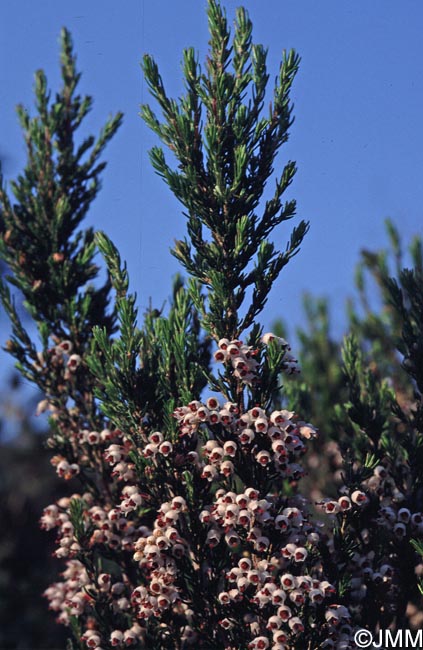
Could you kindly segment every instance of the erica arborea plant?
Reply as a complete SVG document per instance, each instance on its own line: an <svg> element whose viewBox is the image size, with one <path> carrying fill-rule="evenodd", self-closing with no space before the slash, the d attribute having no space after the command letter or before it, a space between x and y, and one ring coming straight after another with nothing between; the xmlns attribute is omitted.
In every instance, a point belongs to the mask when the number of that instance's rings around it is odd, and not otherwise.
<svg viewBox="0 0 423 650"><path fill-rule="evenodd" d="M73 647L104 648L128 646L161 649L252 649L355 648L354 634L362 625L371 629L404 613L404 595L397 608L393 595L418 564L421 532L420 493L403 483L410 455L390 460L388 445L378 445L392 423L393 398L386 386L373 385L352 342L346 349L345 364L352 391L342 425L347 430L359 427L363 438L345 449L343 483L333 484L336 495L312 504L301 491L305 453L319 432L285 399L282 385L299 371L296 360L283 337L263 332L258 317L281 270L297 252L309 226L304 221L292 228L282 253L269 239L273 231L295 216L295 201L284 199L295 173L295 164L288 161L277 176L274 193L267 201L262 198L292 123L291 87L300 62L295 52L284 53L270 100L270 111L262 111L268 90L265 48L252 44L252 24L245 9L238 9L232 38L221 3L209 0L210 51L202 71L192 48L183 53L185 93L179 100L169 99L155 61L146 55L142 68L161 115L143 105L142 117L178 161L173 169L159 146L150 151L153 166L184 206L188 235L172 249L188 276L186 283L177 277L167 316L150 309L139 326L135 296L129 292L128 274L115 247L104 233L77 230L98 188L99 155L120 122L120 115L108 122L99 139L89 138L79 144L74 136L91 102L75 94L78 77L68 32L62 34L62 91L51 103L43 74L36 76L37 117L20 110L28 151L28 166L13 186L15 203L1 190L2 216L5 226L1 250L40 334L41 349L25 331L6 285L2 285L3 303L13 324L13 338L6 344L24 375L46 393L38 409L50 412L52 464L71 487L59 501L45 508L40 525L57 533L56 556L65 563L59 580L46 591L50 607L73 634ZM92 260L97 246L106 260L109 281L100 290L91 284L99 271ZM365 605L373 593L366 584L371 579L377 593L371 618ZM408 329L410 358L413 353L414 316ZM418 445L418 420L414 421L411 447ZM371 538L377 546L371 554L368 544ZM389 595L389 611L380 594Z"/></svg>

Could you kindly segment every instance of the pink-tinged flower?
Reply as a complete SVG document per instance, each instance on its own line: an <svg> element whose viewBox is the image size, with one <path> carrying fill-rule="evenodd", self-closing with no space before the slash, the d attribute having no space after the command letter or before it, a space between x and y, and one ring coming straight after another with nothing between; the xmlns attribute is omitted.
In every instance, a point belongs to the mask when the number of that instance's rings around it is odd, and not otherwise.
<svg viewBox="0 0 423 650"><path fill-rule="evenodd" d="M66 365L70 372L75 372L80 365L82 361L80 355L76 354L72 354L69 358Z"/></svg>
<svg viewBox="0 0 423 650"><path fill-rule="evenodd" d="M263 344L267 345L271 342L274 341L276 342L278 338L276 335L270 332L268 332L263 335L261 339L263 343Z"/></svg>
<svg viewBox="0 0 423 650"><path fill-rule="evenodd" d="M86 438L87 442L91 445L95 445L99 443L100 441L100 433L95 431L91 431L86 434Z"/></svg>
<svg viewBox="0 0 423 650"><path fill-rule="evenodd" d="M234 531L227 533L225 536L225 541L230 548L235 548L239 545L241 541L239 535L235 532Z"/></svg>
<svg viewBox="0 0 423 650"><path fill-rule="evenodd" d="M359 490L355 490L351 495L351 499L353 503L357 505L362 506L367 504L369 500L367 496L363 491Z"/></svg>
<svg viewBox="0 0 423 650"><path fill-rule="evenodd" d="M87 637L85 642L87 647L90 648L97 648L100 646L101 640L100 636L96 633L92 633L91 635Z"/></svg>
<svg viewBox="0 0 423 650"><path fill-rule="evenodd" d="M251 520L251 516L248 510L244 509L239 511L238 520L237 522L238 524L239 525L244 527L249 526Z"/></svg>
<svg viewBox="0 0 423 650"><path fill-rule="evenodd" d="M239 439L242 445L250 444L254 439L255 438L255 434L253 430L249 428L244 428L239 434Z"/></svg>
<svg viewBox="0 0 423 650"><path fill-rule="evenodd" d="M299 589L293 589L293 590L289 592L289 599L298 606L300 606L304 604L305 600L305 594Z"/></svg>
<svg viewBox="0 0 423 650"><path fill-rule="evenodd" d="M271 460L271 457L268 451L260 451L256 456L256 462L260 465L264 467L270 464Z"/></svg>
<svg viewBox="0 0 423 650"><path fill-rule="evenodd" d="M320 582L319 587L319 588L324 590L325 596L328 596L337 592L334 586L329 582L325 580Z"/></svg>
<svg viewBox="0 0 423 650"><path fill-rule="evenodd" d="M250 409L249 413L252 419L255 420L259 418L266 418L266 414L265 410L260 407L256 406L251 409Z"/></svg>
<svg viewBox="0 0 423 650"><path fill-rule="evenodd" d="M293 557L295 562L299 563L305 561L308 555L306 548L302 547L298 547L295 551Z"/></svg>
<svg viewBox="0 0 423 650"><path fill-rule="evenodd" d="M154 444L155 445L160 445L163 441L164 437L162 433L158 431L154 431L156 432L151 433L148 438L149 442Z"/></svg>
<svg viewBox="0 0 423 650"><path fill-rule="evenodd" d="M225 618L221 620L220 619L219 623L223 628L227 630L232 628L234 627L234 623L227 618Z"/></svg>
<svg viewBox="0 0 423 650"><path fill-rule="evenodd" d="M295 579L293 575L289 574L283 574L280 579L281 585L285 590L289 590L294 588L295 586Z"/></svg>
<svg viewBox="0 0 423 650"><path fill-rule="evenodd" d="M233 414L227 409L224 408L220 410L220 420L223 425L227 427L231 424L234 418Z"/></svg>
<svg viewBox="0 0 423 650"><path fill-rule="evenodd" d="M258 500L259 496L259 494L257 490L253 488L247 488L245 491L245 496L246 494L247 498L253 501L256 500Z"/></svg>
<svg viewBox="0 0 423 650"><path fill-rule="evenodd" d="M295 634L299 633L304 632L304 626L300 618L298 617L292 617L288 622L288 624L290 628Z"/></svg>
<svg viewBox="0 0 423 650"><path fill-rule="evenodd" d="M265 536L261 536L257 538L257 539L254 543L254 549L258 551L259 552L263 552L269 548L270 542L269 538Z"/></svg>
<svg viewBox="0 0 423 650"><path fill-rule="evenodd" d="M233 474L235 469L234 465L231 461L227 460L221 463L220 468L220 473L227 477Z"/></svg>
<svg viewBox="0 0 423 650"><path fill-rule="evenodd" d="M237 449L237 445L235 441L226 441L223 447L225 455L227 455L233 458L236 454Z"/></svg>
<svg viewBox="0 0 423 650"><path fill-rule="evenodd" d="M284 558L288 559L292 558L297 548L296 544L290 543L286 545L281 549L281 553Z"/></svg>
<svg viewBox="0 0 423 650"><path fill-rule="evenodd" d="M296 586L302 591L306 593L310 591L313 586L313 580L310 576L306 575L301 575L296 577Z"/></svg>
<svg viewBox="0 0 423 650"><path fill-rule="evenodd" d="M227 354L226 350L220 349L219 349L215 351L213 356L214 356L215 361L219 363L224 363L226 360L228 355Z"/></svg>
<svg viewBox="0 0 423 650"><path fill-rule="evenodd" d="M68 475L70 466L68 462L65 460L63 460L58 463L56 467L56 471L59 477L64 478Z"/></svg>
<svg viewBox="0 0 423 650"><path fill-rule="evenodd" d="M277 439L273 441L272 446L272 450L277 454L281 456L286 456L287 454L287 450L284 441L280 439Z"/></svg>
<svg viewBox="0 0 423 650"><path fill-rule="evenodd" d="M337 514L340 510L341 509L340 504L336 501L328 501L323 505L324 509L327 514L333 514L331 515Z"/></svg>
<svg viewBox="0 0 423 650"><path fill-rule="evenodd" d="M128 647L134 644L139 640L142 639L144 633L143 629L137 624L135 624L130 628L124 632L124 646Z"/></svg>
<svg viewBox="0 0 423 650"><path fill-rule="evenodd" d="M318 433L317 429L310 424L305 424L298 427L299 434L304 438L308 440L308 439L312 439L318 437Z"/></svg>
<svg viewBox="0 0 423 650"><path fill-rule="evenodd" d="M179 518L179 512L176 510L170 510L165 513L164 518L166 524L170 526L176 524Z"/></svg>
<svg viewBox="0 0 423 650"><path fill-rule="evenodd" d="M310 590L309 595L310 600L314 603L319 604L323 602L325 596L323 591L320 589L314 589Z"/></svg>
<svg viewBox="0 0 423 650"><path fill-rule="evenodd" d="M196 415L201 422L205 422L209 420L209 418L210 410L205 406L201 406L197 411Z"/></svg>
<svg viewBox="0 0 423 650"><path fill-rule="evenodd" d="M215 463L220 463L224 456L224 449L221 447L216 447L210 452L209 457L210 462Z"/></svg>
<svg viewBox="0 0 423 650"><path fill-rule="evenodd" d="M298 526L302 523L303 519L303 516L301 512L298 508L294 507L287 507L289 508L284 508L282 512L283 515L287 516L292 525Z"/></svg>
<svg viewBox="0 0 423 650"><path fill-rule="evenodd" d="M276 605L280 605L284 603L286 599L286 593L283 589L277 588L272 592L271 601L272 599L272 604Z"/></svg>
<svg viewBox="0 0 423 650"><path fill-rule="evenodd" d="M151 458L155 457L158 452L159 449L157 445L152 443L148 443L144 448L142 452L143 456L146 458Z"/></svg>
<svg viewBox="0 0 423 650"><path fill-rule="evenodd" d="M248 570L247 576L246 576L250 583L257 585L260 581L260 575L258 571L256 570L250 570L249 572Z"/></svg>
<svg viewBox="0 0 423 650"><path fill-rule="evenodd" d="M120 630L113 630L110 636L110 643L113 647L122 645L124 638L123 632Z"/></svg>
<svg viewBox="0 0 423 650"><path fill-rule="evenodd" d="M186 551L186 550L183 544L177 543L172 546L172 555L177 558L179 559L183 557L185 555Z"/></svg>
<svg viewBox="0 0 423 650"><path fill-rule="evenodd" d="M162 455L166 457L170 455L172 453L173 449L172 445L169 441L165 441L161 443L159 447L159 451Z"/></svg>
<svg viewBox="0 0 423 650"><path fill-rule="evenodd" d="M278 629L273 632L273 641L272 650L286 650L286 646L284 645L288 640L288 635L283 631Z"/></svg>
<svg viewBox="0 0 423 650"><path fill-rule="evenodd" d="M72 342L68 340L64 340L57 345L55 349L57 353L63 353L68 355L72 352L73 346Z"/></svg>
<svg viewBox="0 0 423 650"><path fill-rule="evenodd" d="M340 507L341 511L346 511L350 510L352 506L350 498L347 496L342 496L338 499L338 503Z"/></svg>
<svg viewBox="0 0 423 650"><path fill-rule="evenodd" d="M275 527L280 530L285 531L287 530L290 524L290 522L287 516L283 515L278 515L275 519Z"/></svg>
<svg viewBox="0 0 423 650"><path fill-rule="evenodd" d="M254 425L256 432L264 433L267 432L268 428L268 422L266 417L259 417L255 419L254 424Z"/></svg>
<svg viewBox="0 0 423 650"><path fill-rule="evenodd" d="M336 609L332 608L329 608L325 613L325 618L327 622L331 625L336 626L340 623L342 617L341 612Z"/></svg>
<svg viewBox="0 0 423 650"><path fill-rule="evenodd" d="M210 522L212 518L211 513L209 510L204 510L200 512L199 518L201 523L208 523Z"/></svg>
<svg viewBox="0 0 423 650"><path fill-rule="evenodd" d="M215 410L211 411L210 411L208 416L208 420L210 423L211 424L218 424L221 420L219 411Z"/></svg>
<svg viewBox="0 0 423 650"><path fill-rule="evenodd" d="M182 511L186 510L187 506L186 502L184 498L180 496L177 496L172 499L171 504L172 509L178 511Z"/></svg>
<svg viewBox="0 0 423 650"><path fill-rule="evenodd" d="M105 450L104 454L104 458L107 463L112 464L117 463L122 460L124 451L122 445L112 444Z"/></svg>
<svg viewBox="0 0 423 650"><path fill-rule="evenodd" d="M277 630L281 627L283 623L282 619L278 616L274 615L269 618L267 622L266 629L271 630Z"/></svg>
<svg viewBox="0 0 423 650"><path fill-rule="evenodd" d="M255 650L265 650L269 647L270 643L268 638L263 636L258 636L260 637L257 637L249 644L249 648L253 648Z"/></svg>
<svg viewBox="0 0 423 650"><path fill-rule="evenodd" d="M173 527L168 527L165 532L165 536L172 542L177 541L175 540L179 539L179 533L177 529Z"/></svg>
<svg viewBox="0 0 423 650"><path fill-rule="evenodd" d="M209 546L213 548L219 544L221 537L221 533L216 529L212 529L208 531L206 541Z"/></svg>
<svg viewBox="0 0 423 650"><path fill-rule="evenodd" d="M218 599L221 604L229 604L230 602L230 597L228 593L229 592L222 592L218 594Z"/></svg>
<svg viewBox="0 0 423 650"><path fill-rule="evenodd" d="M115 432L112 432L108 429L103 429L100 433L100 438L102 442L106 442L110 441L114 436L115 438Z"/></svg>
<svg viewBox="0 0 423 650"><path fill-rule="evenodd" d="M226 350L229 356L232 357L238 356L240 354L240 350L238 345L232 342L227 346Z"/></svg>
<svg viewBox="0 0 423 650"><path fill-rule="evenodd" d="M201 478L206 479L211 482L217 476L218 472L218 470L212 465L206 465L203 469L201 476Z"/></svg>
<svg viewBox="0 0 423 650"><path fill-rule="evenodd" d="M189 402L188 407L189 410L194 413L197 412L198 408L200 408L202 405L200 401L196 400L191 400L193 401Z"/></svg>
<svg viewBox="0 0 423 650"><path fill-rule="evenodd" d="M250 571L251 569L252 563L250 559L248 558L242 558L238 561L238 565L241 570L245 572L246 571Z"/></svg>
<svg viewBox="0 0 423 650"><path fill-rule="evenodd" d="M217 410L219 407L219 403L216 397L211 397L206 400L206 405L208 410Z"/></svg>

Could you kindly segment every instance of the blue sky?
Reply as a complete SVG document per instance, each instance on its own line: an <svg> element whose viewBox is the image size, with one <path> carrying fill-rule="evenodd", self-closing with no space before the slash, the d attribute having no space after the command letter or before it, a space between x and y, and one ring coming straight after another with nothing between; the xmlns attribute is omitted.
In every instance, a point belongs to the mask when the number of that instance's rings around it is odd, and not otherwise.
<svg viewBox="0 0 423 650"><path fill-rule="evenodd" d="M384 219L389 215L400 226L405 242L422 229L423 111L422 39L423 5L420 0L320 0L261 0L244 0L254 24L254 40L268 46L271 78L275 76L282 49L296 48L303 60L293 91L296 118L289 142L279 159L280 167L289 158L297 161L299 171L289 193L298 200L298 216L311 221L311 229L298 256L280 275L261 320L267 328L278 316L283 316L294 326L302 322L301 296L304 290L331 298L337 334L343 333L345 298L351 293L353 274L360 248L385 245ZM23 145L13 108L19 102L32 107L33 71L43 67L54 91L58 83L58 35L62 25L72 31L82 77L80 90L95 97L88 128L97 130L108 114L121 109L125 114L124 125L106 151L107 166L102 192L89 216L89 224L107 232L128 262L132 287L137 292L142 310L152 297L154 306L160 306L170 293L171 277L179 267L168 251L174 239L184 236L185 225L180 206L150 167L147 151L156 141L138 117L139 104L149 100L138 62L146 51L156 57L170 94L177 95L182 89L180 64L182 48L193 45L203 59L207 46L206 2L202 0L146 0L102 1L16 0L0 6L0 153L5 159L5 178L17 176L24 162ZM291 228L283 225L273 239L284 248ZM226 0L230 21L239 2Z"/></svg>

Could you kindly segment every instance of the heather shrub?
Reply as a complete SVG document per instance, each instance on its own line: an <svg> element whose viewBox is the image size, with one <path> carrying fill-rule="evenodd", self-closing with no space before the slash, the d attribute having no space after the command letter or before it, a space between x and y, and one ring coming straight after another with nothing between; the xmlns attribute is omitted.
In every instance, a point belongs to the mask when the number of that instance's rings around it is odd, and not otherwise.
<svg viewBox="0 0 423 650"><path fill-rule="evenodd" d="M383 334L402 389L372 365L372 348L363 344L358 322L343 346L343 387L334 390L331 474L318 494L306 477L308 452L326 454L326 446L318 444L319 430L307 414L307 381L298 383L299 364L285 337L262 330L259 317L275 280L298 250L309 226L303 220L291 228L285 223L295 217L295 200L284 198L297 169L289 160L273 180L273 194L267 189L293 120L290 92L300 62L296 52L285 53L269 100L266 49L253 43L251 23L245 10L238 9L232 37L220 2L208 1L209 54L202 69L192 48L183 52L185 94L177 100L168 97L156 63L149 55L143 59L143 72L160 113L144 105L140 115L170 151L170 159L159 145L151 150L151 164L183 205L188 234L172 248L187 277L174 279L171 305L165 314L153 308L140 318L125 266L107 234L83 228L83 220L100 187L101 153L121 122L120 114L108 121L98 137L78 141L78 129L92 102L77 94L78 75L69 32L62 33L62 88L52 101L43 72L36 73L36 117L19 108L27 149L27 167L12 185L13 200L3 186L0 195L3 230L0 252L10 271L8 282L19 289L38 332L37 340L24 328L6 281L1 284L2 301L13 328L6 346L24 377L44 392L37 410L49 412L51 465L67 484L64 496L44 509L40 526L57 534L56 556L62 563L59 578L45 592L51 610L71 634L70 647L106 648L127 646L161 649L252 649L355 648L356 630L408 626L407 605L419 599L422 539L422 418L423 362L421 262L411 270L398 269L397 280L381 273L380 280L392 317ZM286 228L287 248L279 252L271 240L273 230ZM109 272L102 287L94 257L98 248ZM322 401L319 426L324 435L326 404ZM310 385L315 411L318 392Z"/></svg>

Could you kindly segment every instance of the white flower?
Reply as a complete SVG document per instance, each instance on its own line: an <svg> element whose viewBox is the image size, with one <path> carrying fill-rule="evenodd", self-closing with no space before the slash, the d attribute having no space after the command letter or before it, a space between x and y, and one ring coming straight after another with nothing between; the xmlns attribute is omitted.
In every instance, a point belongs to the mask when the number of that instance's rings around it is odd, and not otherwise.
<svg viewBox="0 0 423 650"><path fill-rule="evenodd" d="M367 504L369 500L367 496L363 491L359 490L355 490L351 495L351 500L357 505L358 505L362 506Z"/></svg>
<svg viewBox="0 0 423 650"><path fill-rule="evenodd" d="M264 467L268 465L271 461L271 457L268 451L261 451L256 455L256 459L257 463Z"/></svg>

